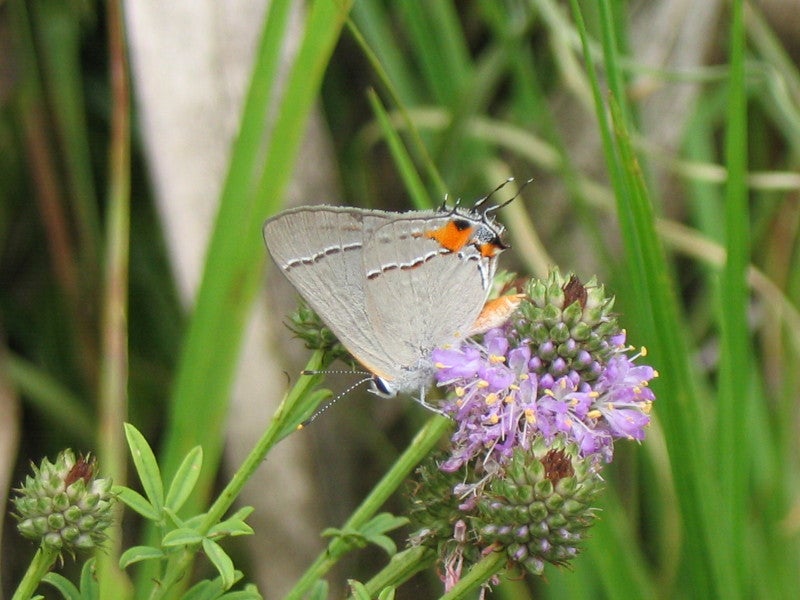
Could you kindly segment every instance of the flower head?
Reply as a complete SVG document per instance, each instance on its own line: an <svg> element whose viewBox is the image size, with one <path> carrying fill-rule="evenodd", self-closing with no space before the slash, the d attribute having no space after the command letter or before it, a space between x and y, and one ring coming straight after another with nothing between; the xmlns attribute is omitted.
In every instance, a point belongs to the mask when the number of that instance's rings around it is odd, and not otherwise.
<svg viewBox="0 0 800 600"><path fill-rule="evenodd" d="M42 544L55 551L91 550L106 540L105 531L111 522L114 498L110 493L112 482L110 478L96 478L96 462L92 457L76 456L71 450L64 450L52 464L46 457L39 467L32 466L33 474L28 476L13 501L19 522L18 529L25 537L41 540Z"/></svg>
<svg viewBox="0 0 800 600"><path fill-rule="evenodd" d="M549 441L558 436L577 444L583 456L597 455L611 461L614 440L618 438L642 440L654 396L647 383L657 374L650 366L637 366L634 362L640 355L630 355L624 333L610 314L613 300L606 298L602 287L595 284L583 286L574 276L565 281L556 271L547 282L528 285L529 301L523 301L517 316L503 326L485 333L482 341L467 340L458 348L437 349L433 353L437 383L453 392L441 407L457 424L451 457L442 467L446 470L457 470L466 462L478 456L503 464L518 447L526 449L540 436Z"/></svg>
<svg viewBox="0 0 800 600"><path fill-rule="evenodd" d="M525 287L526 297L510 320L500 327L486 332L480 340L467 339L458 347L439 348L432 355L438 385L450 392L439 408L456 422L449 452L429 460L419 468L412 515L422 526L412 540L437 548L448 587L489 548L504 550L511 563L539 576L547 563L565 565L575 556L596 514L592 503L602 489L601 469L613 456L613 443L618 439L643 440L654 396L648 384L657 374L654 368L636 363L645 353L633 351L611 310L614 301L594 279L584 286L575 276L564 277L556 270L544 281L532 281Z"/></svg>

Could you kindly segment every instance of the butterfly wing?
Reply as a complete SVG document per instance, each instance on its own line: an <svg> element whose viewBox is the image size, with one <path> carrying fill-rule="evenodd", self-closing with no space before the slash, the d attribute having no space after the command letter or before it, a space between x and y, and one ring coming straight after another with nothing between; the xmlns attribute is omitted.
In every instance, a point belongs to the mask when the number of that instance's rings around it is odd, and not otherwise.
<svg viewBox="0 0 800 600"><path fill-rule="evenodd" d="M365 275L364 282L365 308L371 319L375 345L381 348L380 354L392 357L407 376L408 382L397 381L398 388L408 391L419 385L421 376L415 372L427 366L432 348L452 342L465 335L478 316L485 302L497 259L485 257L470 243L456 249L446 247L430 233L441 230L453 222L450 215L430 211L401 215L379 227L366 241L363 255Z"/></svg>
<svg viewBox="0 0 800 600"><path fill-rule="evenodd" d="M418 211L398 213L342 207L315 206L287 210L267 221L263 230L266 245L277 265L353 356L396 391L415 392L430 378L430 352L467 334L483 307L496 266L496 254L484 255L475 242L474 231L491 226L486 220L456 212Z"/></svg>
<svg viewBox="0 0 800 600"><path fill-rule="evenodd" d="M393 363L383 348L375 345L371 319L367 312L364 287L364 243L374 231L395 217L394 213L342 207L314 206L287 210L266 221L263 227L263 236L269 252L277 265L301 295L323 320L352 355L371 371L382 376Z"/></svg>

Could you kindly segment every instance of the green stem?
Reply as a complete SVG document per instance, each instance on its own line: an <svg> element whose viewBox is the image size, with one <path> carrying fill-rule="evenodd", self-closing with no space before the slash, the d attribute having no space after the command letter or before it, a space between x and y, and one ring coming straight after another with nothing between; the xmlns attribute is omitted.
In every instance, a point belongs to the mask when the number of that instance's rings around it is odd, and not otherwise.
<svg viewBox="0 0 800 600"><path fill-rule="evenodd" d="M105 260L103 311L101 327L101 366L99 382L99 429L98 433L99 455L105 471L117 484L125 485L127 464L126 447L121 433L128 414L128 316L130 233L130 95L125 38L121 0L112 0L106 4L109 41L109 66L112 97L111 141L109 149L109 176L106 255ZM121 505L115 509L116 518L109 532L109 542L97 554L97 568L101 598L113 593L119 598L131 597L130 583L118 565L122 546Z"/></svg>
<svg viewBox="0 0 800 600"><path fill-rule="evenodd" d="M393 556L389 563L380 571L373 576L365 585L371 597L376 597L381 590L389 586L398 586L416 574L432 565L436 558L435 551L421 546L415 546Z"/></svg>
<svg viewBox="0 0 800 600"><path fill-rule="evenodd" d="M420 461L428 454L444 433L451 425L451 421L443 417L437 416L430 419L417 435L406 450L342 527L343 530L358 529L372 517ZM298 600L304 597L314 584L335 565L339 558L350 549L349 542L338 536L331 542L326 550L321 553L285 598L289 600Z"/></svg>
<svg viewBox="0 0 800 600"><path fill-rule="evenodd" d="M27 600L31 598L38 587L42 579L49 571L59 556L59 552L40 546L30 564L27 571L23 577L11 600Z"/></svg>
<svg viewBox="0 0 800 600"><path fill-rule="evenodd" d="M443 595L441 596L440 600L460 600L468 597L468 594L477 587L483 584L500 571L506 559L506 553L494 551L487 555L468 572L465 576L460 579L456 585Z"/></svg>
<svg viewBox="0 0 800 600"><path fill-rule="evenodd" d="M266 456L274 445L295 430L305 415L305 403L300 402L307 396L314 381L314 377L302 377L279 406L269 426L227 485L209 509L203 521L197 528L200 533L205 534L215 524L219 522L238 496L244 486L263 462ZM153 587L150 599L163 598L173 585L184 578L196 553L196 548L188 548L170 561L160 585ZM324 360L322 351L317 351L312 356L306 366L308 371L317 371Z"/></svg>

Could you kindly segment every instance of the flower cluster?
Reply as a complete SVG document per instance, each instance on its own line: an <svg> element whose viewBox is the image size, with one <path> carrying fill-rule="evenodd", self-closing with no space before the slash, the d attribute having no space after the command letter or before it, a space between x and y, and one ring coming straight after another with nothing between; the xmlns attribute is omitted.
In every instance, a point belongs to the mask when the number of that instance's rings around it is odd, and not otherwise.
<svg viewBox="0 0 800 600"><path fill-rule="evenodd" d="M441 468L453 471L480 454L501 464L517 447L526 448L540 435L549 441L559 434L578 444L583 457L599 454L607 461L611 461L614 438L642 440L654 396L647 383L657 375L652 367L633 364L642 353L629 355L624 333L609 312L614 300L606 298L602 287L594 283L584 286L573 276L567 282L555 271L546 282L533 282L528 287L528 298L519 309L517 316L502 327L488 331L481 343L470 339L458 348L438 349L433 352L439 386L447 386L454 392L440 409L455 420L459 428L453 438L454 453Z"/></svg>
<svg viewBox="0 0 800 600"><path fill-rule="evenodd" d="M447 518L422 520L416 541L438 547L445 573L459 525L468 528L457 539L470 540L480 549L492 547L505 549L511 562L540 575L545 563L564 564L578 552L579 543L595 516L591 501L602 487L601 466L612 459L615 439L643 440L654 396L647 383L658 375L652 367L635 364L645 351L634 352L611 311L614 302L594 280L584 285L574 276L565 277L555 270L547 280L527 283L524 301L504 326L486 332L481 340L466 340L460 347L436 349L433 354L438 385L450 391L440 410L454 420L456 428L448 456L434 458L440 474L433 478L431 464L417 472L422 481L413 500L415 515L433 509L435 515L455 506ZM459 558L470 557L461 541Z"/></svg>
<svg viewBox="0 0 800 600"><path fill-rule="evenodd" d="M66 551L73 554L76 550L92 550L106 539L105 531L112 521L112 506L115 500L110 491L112 484L111 478L96 478L96 462L90 457L76 456L70 449L59 454L54 463L45 458L39 467L32 465L33 475L28 476L13 501L19 522L18 529L25 537L40 540L42 545L55 552Z"/></svg>

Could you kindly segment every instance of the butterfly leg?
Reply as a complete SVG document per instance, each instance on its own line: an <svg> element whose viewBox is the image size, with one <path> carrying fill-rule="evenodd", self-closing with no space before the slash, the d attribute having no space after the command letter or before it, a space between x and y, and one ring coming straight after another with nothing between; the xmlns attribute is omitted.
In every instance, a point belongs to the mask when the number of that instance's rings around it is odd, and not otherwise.
<svg viewBox="0 0 800 600"><path fill-rule="evenodd" d="M449 419L452 419L452 417L444 412L440 409L428 403L425 399L425 388L424 386L420 388L420 396L413 399L416 401L428 410Z"/></svg>

